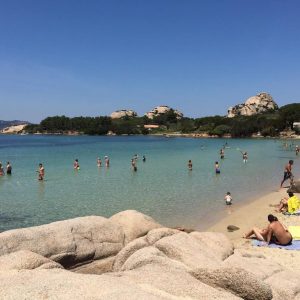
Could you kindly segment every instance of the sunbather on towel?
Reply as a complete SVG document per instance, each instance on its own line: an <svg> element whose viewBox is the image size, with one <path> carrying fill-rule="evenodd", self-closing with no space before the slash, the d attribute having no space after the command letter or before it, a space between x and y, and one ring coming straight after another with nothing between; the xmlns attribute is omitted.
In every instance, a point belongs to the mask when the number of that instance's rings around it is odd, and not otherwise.
<svg viewBox="0 0 300 300"><path fill-rule="evenodd" d="M255 235L258 240L266 242L267 244L272 243L274 243L285 246L291 244L292 240L292 236L285 226L281 224L278 220L274 215L270 214L269 216L268 214L268 220L270 223L267 228L263 229L262 230L256 227L252 228L249 232L244 235L243 237L248 239L249 238L253 235Z"/></svg>
<svg viewBox="0 0 300 300"><path fill-rule="evenodd" d="M300 209L300 202L297 196L292 193L293 192L288 192L289 198L284 197L280 202L278 207L276 211L279 212L287 212L291 214L295 213L296 212Z"/></svg>

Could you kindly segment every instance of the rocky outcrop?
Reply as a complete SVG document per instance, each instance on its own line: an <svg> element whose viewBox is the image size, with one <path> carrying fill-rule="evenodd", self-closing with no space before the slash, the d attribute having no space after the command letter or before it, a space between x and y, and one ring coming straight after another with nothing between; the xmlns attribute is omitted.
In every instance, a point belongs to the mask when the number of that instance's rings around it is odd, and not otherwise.
<svg viewBox="0 0 300 300"><path fill-rule="evenodd" d="M109 219L98 216L91 216L56 222L50 224L28 228L7 231L0 234L0 255L8 254L20 250L28 250L41 255L61 264L65 267L73 267L79 264L114 256L130 241L145 234L152 229L162 227L151 218L133 210L120 212Z"/></svg>
<svg viewBox="0 0 300 300"><path fill-rule="evenodd" d="M225 290L229 291L245 300L270 300L273 298L272 291L269 285L260 280L250 273L240 268L218 268L213 270L205 269L199 269L193 270L192 275L199 280L203 282L212 286L221 288Z"/></svg>
<svg viewBox="0 0 300 300"><path fill-rule="evenodd" d="M131 241L142 236L143 236L153 229L163 227L156 222L150 217L143 214L134 210L128 210L116 214L112 216L109 220L121 227L123 229L125 236L124 243L126 244Z"/></svg>
<svg viewBox="0 0 300 300"><path fill-rule="evenodd" d="M288 192L296 193L300 193L300 181L294 181L293 183L287 191Z"/></svg>
<svg viewBox="0 0 300 300"><path fill-rule="evenodd" d="M118 110L116 111L111 113L110 117L113 119L118 119L126 117L130 117L130 118L138 116L137 115L137 113L135 111L131 110Z"/></svg>
<svg viewBox="0 0 300 300"><path fill-rule="evenodd" d="M189 233L162 227L151 218L135 211L124 211L108 219L94 216L63 221L31 228L14 230L0 233L0 299L119 299L168 299L172 300L191 299L259 299L264 300L275 299L297 299L300 291L300 275L261 253L262 249L248 250L235 249L231 241L224 234L196 231ZM66 253L72 253L73 261L81 263L72 266L72 270L66 270L58 262ZM294 265L288 259L288 265Z"/></svg>
<svg viewBox="0 0 300 300"><path fill-rule="evenodd" d="M262 113L269 111L278 110L278 106L275 102L270 94L265 93L261 93L257 95L252 97L251 97L245 101L245 103L237 105L228 109L228 115L226 115L230 118L241 115L244 116L249 116Z"/></svg>
<svg viewBox="0 0 300 300"><path fill-rule="evenodd" d="M154 108L154 109L149 112L148 112L144 115L146 116L150 119L154 119L153 118L167 113L173 110L176 115L177 120L178 119L181 119L183 117L183 113L177 110L175 110L171 108L168 106L162 105L164 106L158 106Z"/></svg>
<svg viewBox="0 0 300 300"><path fill-rule="evenodd" d="M21 270L46 269L63 268L61 265L51 260L40 255L27 250L20 250L6 255L0 256L0 271L11 270Z"/></svg>
<svg viewBox="0 0 300 300"><path fill-rule="evenodd" d="M16 134L21 133L23 132L25 128L28 124L22 124L20 125L14 125L9 127L3 128L4 129L0 130L0 133L5 134Z"/></svg>

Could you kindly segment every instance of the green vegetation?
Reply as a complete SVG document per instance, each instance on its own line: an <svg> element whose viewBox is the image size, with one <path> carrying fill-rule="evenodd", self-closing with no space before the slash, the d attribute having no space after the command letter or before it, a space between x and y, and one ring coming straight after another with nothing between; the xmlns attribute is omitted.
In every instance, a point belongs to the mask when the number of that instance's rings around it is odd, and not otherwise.
<svg viewBox="0 0 300 300"><path fill-rule="evenodd" d="M293 123L300 120L300 104L295 103L281 107L278 111L250 116L238 116L234 118L229 118L222 116L212 116L200 118L187 118L177 119L177 115L172 110L165 114L158 116L153 119L149 119L146 117L126 117L119 119L112 119L106 116L92 117L81 117L69 118L65 116L59 116L49 117L41 121L40 125L27 125L26 130L30 133L40 132L43 133L60 133L77 132L81 134L98 135L104 135L110 132L120 135L123 134L148 134L149 130L144 128L144 125L155 124L161 127L151 130L151 133L169 133L173 132L186 133L206 133L220 137L229 134L234 137L247 137L259 132L263 136L277 136L283 129L293 129Z"/></svg>

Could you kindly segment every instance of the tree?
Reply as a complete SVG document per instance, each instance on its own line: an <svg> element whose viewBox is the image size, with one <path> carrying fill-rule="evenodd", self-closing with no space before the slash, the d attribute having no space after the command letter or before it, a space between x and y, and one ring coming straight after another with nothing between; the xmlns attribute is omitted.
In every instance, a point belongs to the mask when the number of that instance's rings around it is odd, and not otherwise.
<svg viewBox="0 0 300 300"><path fill-rule="evenodd" d="M284 106L279 109L279 112L281 116L287 127L289 127L292 131L293 129L293 123L296 122L300 122L300 103L293 103Z"/></svg>

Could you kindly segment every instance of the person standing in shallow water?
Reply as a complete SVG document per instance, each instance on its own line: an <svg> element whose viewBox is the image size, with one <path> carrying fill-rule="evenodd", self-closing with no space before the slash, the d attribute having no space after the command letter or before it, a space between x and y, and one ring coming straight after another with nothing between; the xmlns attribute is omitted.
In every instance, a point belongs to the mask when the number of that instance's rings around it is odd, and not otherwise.
<svg viewBox="0 0 300 300"><path fill-rule="evenodd" d="M99 169L102 165L102 162L100 158L98 156L97 161L97 166Z"/></svg>
<svg viewBox="0 0 300 300"><path fill-rule="evenodd" d="M223 159L225 158L225 152L223 148L221 148L220 151L220 158Z"/></svg>
<svg viewBox="0 0 300 300"><path fill-rule="evenodd" d="M142 160L144 162L146 162L146 156L144 154Z"/></svg>
<svg viewBox="0 0 300 300"><path fill-rule="evenodd" d="M45 174L45 170L42 163L39 164L39 169L37 170L38 174L38 179L39 181L43 181L44 179Z"/></svg>
<svg viewBox="0 0 300 300"><path fill-rule="evenodd" d="M215 164L215 172L216 174L220 174L220 169L218 161L216 161Z"/></svg>
<svg viewBox="0 0 300 300"><path fill-rule="evenodd" d="M191 170L192 170L193 167L192 162L190 159L188 162L188 169Z"/></svg>
<svg viewBox="0 0 300 300"><path fill-rule="evenodd" d="M134 172L138 171L137 170L136 160L135 159L131 159L131 165Z"/></svg>
<svg viewBox="0 0 300 300"><path fill-rule="evenodd" d="M3 176L4 175L4 171L1 161L0 163L0 176Z"/></svg>
<svg viewBox="0 0 300 300"><path fill-rule="evenodd" d="M105 165L107 169L110 165L110 161L108 157L109 156L105 156Z"/></svg>
<svg viewBox="0 0 300 300"><path fill-rule="evenodd" d="M243 158L243 162L246 163L247 163L248 159L248 155L247 152L243 152L242 154Z"/></svg>
<svg viewBox="0 0 300 300"><path fill-rule="evenodd" d="M12 167L10 163L11 162L7 162L6 169L6 173L7 175L11 175L12 173Z"/></svg>
<svg viewBox="0 0 300 300"><path fill-rule="evenodd" d="M75 159L74 164L73 165L75 170L80 170L80 168L78 159Z"/></svg>

